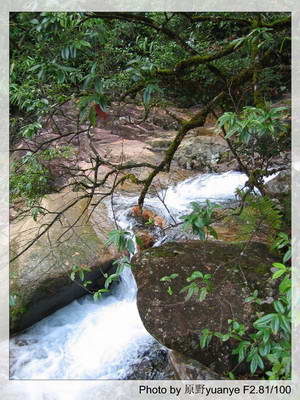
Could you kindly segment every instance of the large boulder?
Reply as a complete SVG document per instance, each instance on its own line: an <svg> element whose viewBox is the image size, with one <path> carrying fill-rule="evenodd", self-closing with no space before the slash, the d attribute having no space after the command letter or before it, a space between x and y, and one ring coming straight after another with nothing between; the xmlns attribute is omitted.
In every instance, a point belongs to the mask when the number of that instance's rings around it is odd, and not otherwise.
<svg viewBox="0 0 300 400"><path fill-rule="evenodd" d="M188 241L176 243L168 243L159 247L149 249L135 256L133 260L133 270L138 288L137 305L143 322L149 333L165 346L196 360L220 374L232 369L236 360L231 354L234 343L230 342L221 343L215 337L211 342L208 349L202 350L199 345L199 333L206 328L212 331L227 332L228 319L235 319L249 327L256 316L257 306L244 301L256 288L261 298L265 299L260 311L269 310L269 303L273 296L275 289L270 278L272 265L275 259L263 243L252 243L247 245L243 243L235 244L216 241ZM200 302L193 295L189 300L185 299L186 293L180 293L181 289L188 285L187 279L195 271L200 271L204 274L212 274L212 287L204 301ZM161 281L162 277L171 275L178 273L178 277L169 281ZM171 287L173 294L169 294L168 287Z"/></svg>
<svg viewBox="0 0 300 400"><path fill-rule="evenodd" d="M267 182L265 186L267 191L272 195L276 195L280 194L289 193L291 190L291 170L289 169L290 170L286 170L279 172L279 174L275 177Z"/></svg>
<svg viewBox="0 0 300 400"><path fill-rule="evenodd" d="M10 275L11 279L10 292L16 303L11 309L11 331L14 332L26 328L52 312L81 296L102 287L105 280L104 273L114 270L112 262L117 255L114 249L107 249L103 242L109 231L114 228L108 217L102 219L102 226L94 227L89 217L87 199L80 199L82 193L64 192L63 193L47 195L42 202L42 207L51 212L35 221L30 217L26 217L11 224L11 258L20 253L52 221L56 214L51 213L60 211L69 206L71 207L52 225L48 232L35 241L31 247L10 264ZM78 272L74 282L70 277L73 266L89 267L90 271L85 273L84 280L93 282L85 288ZM102 214L106 215L103 207ZM99 238L101 232L103 237Z"/></svg>
<svg viewBox="0 0 300 400"><path fill-rule="evenodd" d="M182 168L195 169L205 172L218 171L218 165L225 162L230 162L232 159L232 155L226 143L222 138L215 135L216 136L197 136L186 138L180 146L175 154L174 158ZM232 169L231 165L228 169Z"/></svg>

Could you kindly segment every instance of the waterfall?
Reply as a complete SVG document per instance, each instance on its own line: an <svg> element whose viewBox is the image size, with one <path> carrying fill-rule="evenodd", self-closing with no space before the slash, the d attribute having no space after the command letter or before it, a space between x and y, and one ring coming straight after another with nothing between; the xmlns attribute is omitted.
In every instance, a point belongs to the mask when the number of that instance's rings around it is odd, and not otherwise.
<svg viewBox="0 0 300 400"><path fill-rule="evenodd" d="M75 301L44 319L10 340L10 373L11 379L126 379L131 367L155 341L144 328L138 313L136 302L136 285L130 269L125 269L122 274L120 284L116 285L109 294L104 296L100 301L95 301L89 295ZM228 172L221 174L203 174L186 180L161 192L160 197L164 199L165 206L156 196L146 198L145 206L152 209L170 222L171 216L177 220L182 215L188 212L190 201L203 202L207 199L221 203L233 199L236 187L242 187L247 179L246 175L236 172ZM115 195L113 200L115 216L119 226L127 230L132 230L133 220L129 212L130 206L137 204L137 196Z"/></svg>

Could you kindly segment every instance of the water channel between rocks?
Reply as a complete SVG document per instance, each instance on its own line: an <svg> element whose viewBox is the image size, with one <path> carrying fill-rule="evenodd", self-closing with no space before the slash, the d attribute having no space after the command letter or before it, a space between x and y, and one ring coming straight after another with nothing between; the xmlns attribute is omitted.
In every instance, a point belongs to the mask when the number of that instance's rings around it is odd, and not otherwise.
<svg viewBox="0 0 300 400"><path fill-rule="evenodd" d="M128 379L133 365L138 365L146 354L151 358L151 349L155 345L155 341L144 328L139 315L136 304L136 285L130 269L125 269L122 274L121 282L115 286L111 293L101 300L95 302L91 296L87 296L75 301L34 325L10 340L10 379ZM237 187L242 187L247 179L245 175L237 172L228 172L221 174L205 174L190 178L168 189L161 194L167 207L174 218L179 222L179 217L189 211L191 201L204 202L207 198L214 202L225 202L234 198L234 192ZM129 215L129 207L137 203L137 197L127 197L123 195L115 195L114 200L115 216L121 228L131 230L134 222ZM170 216L162 202L156 197L149 197L145 204L146 208L151 208L158 214L170 221ZM168 240L168 237L162 237L156 245Z"/></svg>

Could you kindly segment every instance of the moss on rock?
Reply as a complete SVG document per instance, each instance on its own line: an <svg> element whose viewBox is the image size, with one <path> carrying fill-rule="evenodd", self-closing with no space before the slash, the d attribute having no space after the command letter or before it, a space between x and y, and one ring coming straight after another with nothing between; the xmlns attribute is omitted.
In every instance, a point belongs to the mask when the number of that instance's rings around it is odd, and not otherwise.
<svg viewBox="0 0 300 400"><path fill-rule="evenodd" d="M235 319L249 327L256 317L257 305L253 305L244 301L256 288L261 298L267 298L275 289L270 282L272 262L277 261L263 243L237 244L215 241L189 241L179 243L168 243L159 247L150 249L135 256L133 260L134 272L138 288L138 295L137 302L140 314L145 326L149 333L164 345L198 361L222 374L231 369L234 364L234 359L231 354L232 343L226 342L222 344L217 340L213 339L208 349L201 350L199 344L199 335L204 328L225 333L228 326L228 319ZM180 293L181 289L189 284L186 279L195 271L200 271L204 274L212 274L212 285L204 301L200 302L193 295L189 300L185 299L186 292ZM161 281L161 278L175 273L179 276L169 281ZM172 296L168 292L168 287L172 288ZM199 280L199 286L203 287L203 282Z"/></svg>

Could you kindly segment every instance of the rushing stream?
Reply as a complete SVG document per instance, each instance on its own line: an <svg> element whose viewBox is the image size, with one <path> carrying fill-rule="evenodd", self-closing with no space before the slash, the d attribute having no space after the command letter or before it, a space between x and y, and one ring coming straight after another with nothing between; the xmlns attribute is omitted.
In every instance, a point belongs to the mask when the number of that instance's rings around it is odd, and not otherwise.
<svg viewBox="0 0 300 400"><path fill-rule="evenodd" d="M120 284L116 285L110 294L100 301L94 302L91 296L86 296L69 304L10 340L10 375L12 379L126 379L133 364L137 364L144 354L155 342L145 329L140 319L136 304L136 285L131 272L128 268L123 272ZM164 200L167 209L157 197L149 197L145 203L146 207L151 208L158 214L169 220L171 214L177 221L179 216L188 212L190 201L197 201L202 202L208 199L218 202L228 201L233 198L235 189L242 186L246 180L246 175L236 172L228 172L221 174L207 174L187 179L159 194ZM120 227L131 231L134 219L129 216L130 205L136 204L137 197L127 197L119 195L114 197L114 205L115 215ZM162 238L159 243L166 239Z"/></svg>

